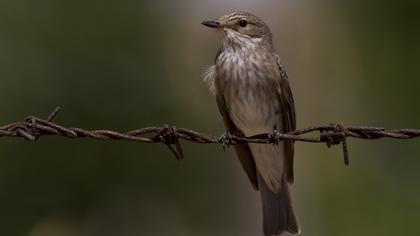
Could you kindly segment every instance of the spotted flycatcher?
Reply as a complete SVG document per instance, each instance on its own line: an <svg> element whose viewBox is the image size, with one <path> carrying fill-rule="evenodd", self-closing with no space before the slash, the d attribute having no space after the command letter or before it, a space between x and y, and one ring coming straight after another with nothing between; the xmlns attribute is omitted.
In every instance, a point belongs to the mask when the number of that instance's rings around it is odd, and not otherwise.
<svg viewBox="0 0 420 236"><path fill-rule="evenodd" d="M227 129L230 134L237 134L249 136L276 131L289 132L295 130L295 114L294 103L288 79L279 57L274 48L270 29L261 19L251 14L242 12L237 12L221 16L218 20L201 22L204 25L225 32L221 47L217 53L214 65L210 66L203 77L216 97L217 103ZM261 195L263 212L263 229L265 235L278 235L285 231L298 235L300 231L292 206L289 190L289 186L293 181L293 160L294 150L292 141L285 140L278 145L258 144L244 144L234 145L235 151L254 188L260 191Z"/></svg>

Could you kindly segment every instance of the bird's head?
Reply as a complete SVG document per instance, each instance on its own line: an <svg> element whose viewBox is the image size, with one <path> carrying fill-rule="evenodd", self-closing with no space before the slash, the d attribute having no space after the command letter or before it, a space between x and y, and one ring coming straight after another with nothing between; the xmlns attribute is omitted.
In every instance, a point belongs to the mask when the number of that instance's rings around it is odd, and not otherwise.
<svg viewBox="0 0 420 236"><path fill-rule="evenodd" d="M227 33L227 37L239 37L245 39L263 40L267 40L271 41L272 35L270 30L268 26L259 18L249 13L241 12L233 12L235 13L227 14L222 16L216 20L207 21L203 21L202 24L208 27L223 31Z"/></svg>

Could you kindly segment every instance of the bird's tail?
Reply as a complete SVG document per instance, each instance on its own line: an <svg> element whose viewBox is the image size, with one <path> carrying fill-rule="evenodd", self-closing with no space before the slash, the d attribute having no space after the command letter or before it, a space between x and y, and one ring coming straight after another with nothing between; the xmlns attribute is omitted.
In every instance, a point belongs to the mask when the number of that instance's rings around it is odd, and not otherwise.
<svg viewBox="0 0 420 236"><path fill-rule="evenodd" d="M292 204L289 191L288 183L286 182L286 178L283 178L282 183L281 189L279 193L273 193L268 187L258 172L258 183L261 195L262 204L263 212L263 228L265 236L279 235L283 232L286 231L292 234L300 234L300 229L292 207Z"/></svg>

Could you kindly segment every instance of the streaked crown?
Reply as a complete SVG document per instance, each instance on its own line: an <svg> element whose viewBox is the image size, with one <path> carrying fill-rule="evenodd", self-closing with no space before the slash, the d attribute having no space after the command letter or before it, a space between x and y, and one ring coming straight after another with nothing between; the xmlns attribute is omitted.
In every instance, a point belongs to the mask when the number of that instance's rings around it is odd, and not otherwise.
<svg viewBox="0 0 420 236"><path fill-rule="evenodd" d="M266 23L258 17L249 13L243 12L236 12L222 16L217 20L222 28L229 29L233 30L243 35L246 35L252 38L270 38L271 40L272 35L270 30Z"/></svg>

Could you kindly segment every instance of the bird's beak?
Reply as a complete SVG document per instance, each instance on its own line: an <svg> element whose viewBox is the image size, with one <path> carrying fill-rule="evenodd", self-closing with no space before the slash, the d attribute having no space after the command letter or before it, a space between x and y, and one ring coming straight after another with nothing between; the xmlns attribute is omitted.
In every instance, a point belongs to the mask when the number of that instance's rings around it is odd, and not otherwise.
<svg viewBox="0 0 420 236"><path fill-rule="evenodd" d="M217 28L215 29L220 28L221 28L221 26L219 22L217 21L203 21L201 24L208 27L213 28Z"/></svg>

